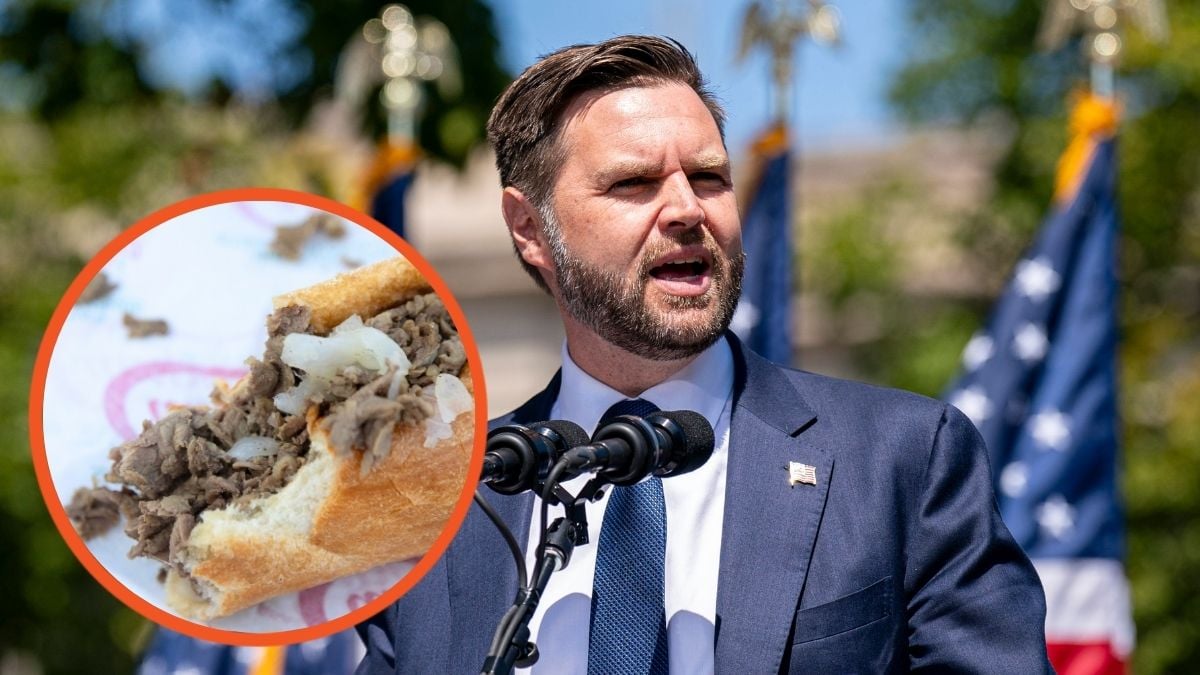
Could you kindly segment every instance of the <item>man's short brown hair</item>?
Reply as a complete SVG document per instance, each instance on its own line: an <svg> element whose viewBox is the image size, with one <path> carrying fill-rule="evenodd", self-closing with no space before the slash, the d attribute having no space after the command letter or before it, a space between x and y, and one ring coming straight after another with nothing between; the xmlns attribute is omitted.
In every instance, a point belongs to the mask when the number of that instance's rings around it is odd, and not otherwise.
<svg viewBox="0 0 1200 675"><path fill-rule="evenodd" d="M574 45L556 51L543 57L524 71L501 95L493 109L487 124L488 139L495 153L502 187L513 186L522 192L540 212L546 213L550 208L550 193L565 151L559 142L561 115L577 96L590 91L610 91L630 87L670 83L684 84L695 92L710 111L724 139L724 111L708 88L692 54L679 42L669 38L631 35L618 37L593 45ZM542 289L546 288L539 272L517 255L521 263Z"/></svg>

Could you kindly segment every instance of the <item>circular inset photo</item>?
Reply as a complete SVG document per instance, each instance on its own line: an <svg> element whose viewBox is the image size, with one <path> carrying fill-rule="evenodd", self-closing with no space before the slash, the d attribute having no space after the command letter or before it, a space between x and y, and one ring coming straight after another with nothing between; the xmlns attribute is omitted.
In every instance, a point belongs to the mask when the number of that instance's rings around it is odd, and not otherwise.
<svg viewBox="0 0 1200 675"><path fill-rule="evenodd" d="M416 583L443 552L468 509L482 458L486 420L481 364L462 311L434 271L411 247L374 221L338 203L284 190L234 190L191 199L154 214L124 233L87 265L56 309L38 355L31 395L31 442L40 485L55 523L77 556L107 589L149 619L194 637L235 644L279 644L323 637L374 615Z"/></svg>

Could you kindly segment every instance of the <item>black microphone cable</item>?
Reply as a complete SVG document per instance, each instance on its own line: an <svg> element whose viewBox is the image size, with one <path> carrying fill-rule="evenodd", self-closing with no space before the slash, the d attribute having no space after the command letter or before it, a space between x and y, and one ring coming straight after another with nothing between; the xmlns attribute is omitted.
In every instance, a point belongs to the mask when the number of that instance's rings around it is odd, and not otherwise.
<svg viewBox="0 0 1200 675"><path fill-rule="evenodd" d="M545 571L545 558L543 554L546 541L549 501L560 478L569 466L565 462L558 461L546 478L541 495L539 522L540 532L532 578L534 587ZM496 654L501 645L511 645L522 624L517 613L521 608L521 603L517 602L509 609L499 623L503 628L496 631L488 653ZM522 593L529 593L530 586L522 586ZM519 565L524 569L524 561Z"/></svg>
<svg viewBox="0 0 1200 675"><path fill-rule="evenodd" d="M478 489L474 494L474 501L499 531L513 556L517 568L519 587L519 591L524 592L528 591L528 580L526 564L519 545L514 535L488 502L483 497Z"/></svg>
<svg viewBox="0 0 1200 675"><path fill-rule="evenodd" d="M508 643L501 640L508 634L508 626L512 623L523 596L529 592L529 585L526 564L519 545L511 531L478 490L474 493L474 501L497 528L504 539L514 559L517 570L519 587L515 601L509 608L501 619L498 625L506 627L504 631L497 630L494 634L488 653L496 653L499 645Z"/></svg>

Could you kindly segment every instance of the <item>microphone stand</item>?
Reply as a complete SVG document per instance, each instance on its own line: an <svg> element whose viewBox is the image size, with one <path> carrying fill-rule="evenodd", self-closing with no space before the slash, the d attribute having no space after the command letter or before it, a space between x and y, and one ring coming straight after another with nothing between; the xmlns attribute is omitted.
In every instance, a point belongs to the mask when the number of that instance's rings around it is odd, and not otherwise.
<svg viewBox="0 0 1200 675"><path fill-rule="evenodd" d="M590 480L577 495L572 495L555 482L549 503L563 503L565 514L557 519L542 533L538 549L540 557L534 568L529 589L519 591L512 606L503 616L496 629L490 649L481 669L481 675L509 675L515 667L528 667L536 663L539 655L535 644L530 641L529 624L552 574L568 565L575 546L589 543L585 505L602 497L602 488L608 481L598 477Z"/></svg>

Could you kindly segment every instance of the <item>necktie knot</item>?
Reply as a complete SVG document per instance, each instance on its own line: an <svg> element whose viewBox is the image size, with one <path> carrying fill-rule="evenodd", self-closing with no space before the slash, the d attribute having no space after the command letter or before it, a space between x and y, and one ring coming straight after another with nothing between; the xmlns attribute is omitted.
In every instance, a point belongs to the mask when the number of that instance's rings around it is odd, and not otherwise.
<svg viewBox="0 0 1200 675"><path fill-rule="evenodd" d="M609 407L601 417L599 424L602 425L621 415L632 415L640 417L659 411L659 408L653 403L644 399L639 398L635 399L627 399L620 401Z"/></svg>

